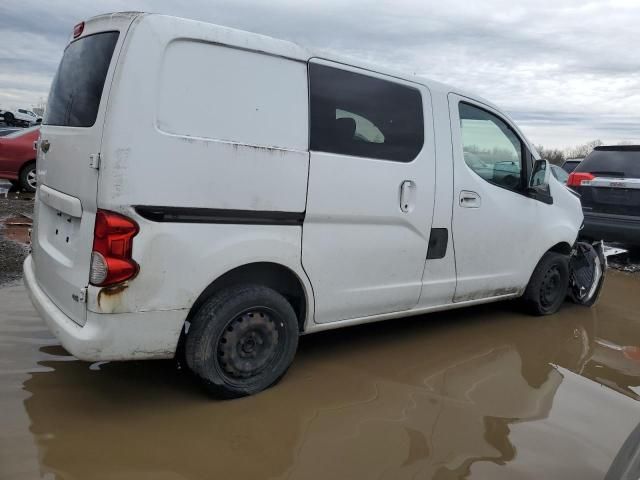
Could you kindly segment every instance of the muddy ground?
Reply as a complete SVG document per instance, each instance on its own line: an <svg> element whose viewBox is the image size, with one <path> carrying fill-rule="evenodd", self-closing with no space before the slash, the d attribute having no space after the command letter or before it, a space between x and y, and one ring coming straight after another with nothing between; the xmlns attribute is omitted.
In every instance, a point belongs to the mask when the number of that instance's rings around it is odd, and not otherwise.
<svg viewBox="0 0 640 480"><path fill-rule="evenodd" d="M10 191L7 199L0 195L0 286L20 278L22 274L22 263L29 250L28 244L30 227L33 210L33 196Z"/></svg>
<svg viewBox="0 0 640 480"><path fill-rule="evenodd" d="M558 315L538 319L520 313L510 302L346 329L303 337L295 363L279 385L254 397L229 401L212 400L172 361L85 363L68 356L35 313L21 284L0 288L0 478L5 479L324 479L569 479L602 479L640 419L640 276L614 272L609 275L601 301L592 309L566 304Z"/></svg>
<svg viewBox="0 0 640 480"><path fill-rule="evenodd" d="M33 309L18 278L25 249L5 236L20 240L19 228L0 231L0 268L5 283L0 292L0 480L9 479L324 479L602 479L609 470L612 478L620 478L621 464L613 462L623 445L639 445L640 404L640 275L610 270L600 302L590 309L566 303L559 314L538 319L521 313L516 304L507 302L339 330L302 337L295 363L279 385L257 396L233 401L211 400L174 361L89 363L77 361L62 348ZM31 210L31 202L0 199L0 218L20 219Z"/></svg>

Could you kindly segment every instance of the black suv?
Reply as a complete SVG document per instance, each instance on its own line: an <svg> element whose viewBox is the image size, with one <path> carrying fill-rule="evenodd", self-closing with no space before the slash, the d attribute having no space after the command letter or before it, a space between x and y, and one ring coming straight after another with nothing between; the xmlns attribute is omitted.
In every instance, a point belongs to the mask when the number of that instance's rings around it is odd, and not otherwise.
<svg viewBox="0 0 640 480"><path fill-rule="evenodd" d="M580 194L584 216L584 227L580 236L593 239L618 242L640 246L640 146L628 146L601 146L594 149L569 176L567 185Z"/></svg>

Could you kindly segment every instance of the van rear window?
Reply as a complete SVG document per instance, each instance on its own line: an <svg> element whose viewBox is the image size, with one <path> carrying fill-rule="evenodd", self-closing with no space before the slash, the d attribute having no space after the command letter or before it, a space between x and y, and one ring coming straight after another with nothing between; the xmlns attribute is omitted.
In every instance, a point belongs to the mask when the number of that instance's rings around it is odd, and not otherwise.
<svg viewBox="0 0 640 480"><path fill-rule="evenodd" d="M51 87L44 123L50 125L76 127L91 127L95 123L105 81L107 73L119 34L118 32L104 32L85 37L71 43L66 49Z"/></svg>

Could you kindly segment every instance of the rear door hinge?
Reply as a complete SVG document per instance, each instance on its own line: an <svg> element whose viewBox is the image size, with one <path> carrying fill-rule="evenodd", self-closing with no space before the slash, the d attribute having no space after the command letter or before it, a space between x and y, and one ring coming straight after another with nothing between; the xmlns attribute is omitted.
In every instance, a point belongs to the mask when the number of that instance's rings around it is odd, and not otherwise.
<svg viewBox="0 0 640 480"><path fill-rule="evenodd" d="M80 303L86 303L87 299L87 287L80 289L76 294L72 294L72 299L77 302Z"/></svg>
<svg viewBox="0 0 640 480"><path fill-rule="evenodd" d="M89 157L89 164L90 168L92 168L98 170L100 167L101 156L99 152L94 154L90 154Z"/></svg>

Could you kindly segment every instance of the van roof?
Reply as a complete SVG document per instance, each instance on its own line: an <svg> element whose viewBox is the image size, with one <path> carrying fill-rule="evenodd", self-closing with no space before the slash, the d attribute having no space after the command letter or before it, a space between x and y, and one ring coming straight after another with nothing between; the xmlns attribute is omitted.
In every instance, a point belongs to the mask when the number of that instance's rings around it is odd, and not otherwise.
<svg viewBox="0 0 640 480"><path fill-rule="evenodd" d="M481 97L458 88L417 75L405 73L345 56L337 55L333 52L320 49L310 49L299 45L291 41L278 39L265 35L200 21L160 14L141 12L116 12L93 17L87 21L102 19L109 16L127 16L131 17L146 16L164 20L170 26L180 29L180 35L184 34L182 28L186 27L192 30L194 35L199 35L214 42L301 61L307 61L312 58L317 58L332 61L386 75L426 86L433 92L439 92L444 94L453 93L472 98L492 107L498 109L495 105Z"/></svg>

